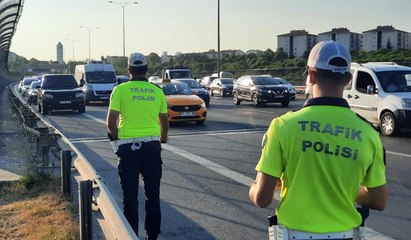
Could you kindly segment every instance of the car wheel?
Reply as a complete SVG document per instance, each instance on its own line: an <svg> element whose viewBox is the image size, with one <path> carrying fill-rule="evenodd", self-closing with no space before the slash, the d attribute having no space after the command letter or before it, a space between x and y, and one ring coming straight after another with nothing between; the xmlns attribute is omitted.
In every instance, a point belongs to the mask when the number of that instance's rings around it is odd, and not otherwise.
<svg viewBox="0 0 411 240"><path fill-rule="evenodd" d="M261 102L259 101L256 93L253 93L252 96L251 100L254 106L257 107L261 105Z"/></svg>
<svg viewBox="0 0 411 240"><path fill-rule="evenodd" d="M386 112L381 116L380 123L380 129L383 134L384 135L389 136L393 136L397 134L400 130L400 128L397 124L396 120L394 116L391 112Z"/></svg>
<svg viewBox="0 0 411 240"><path fill-rule="evenodd" d="M223 97L224 97L224 92L221 88L220 92L220 96Z"/></svg>
<svg viewBox="0 0 411 240"><path fill-rule="evenodd" d="M281 101L281 105L284 107L287 107L288 106L290 101L284 101L282 103Z"/></svg>
<svg viewBox="0 0 411 240"><path fill-rule="evenodd" d="M233 95L233 101L235 105L240 105L241 101L241 100L238 99L238 95L237 92L234 92Z"/></svg>
<svg viewBox="0 0 411 240"><path fill-rule="evenodd" d="M198 120L197 122L196 120L196 125L203 125L205 121L206 120Z"/></svg>
<svg viewBox="0 0 411 240"><path fill-rule="evenodd" d="M86 109L85 105L81 105L78 109L78 112L81 113L85 113Z"/></svg>

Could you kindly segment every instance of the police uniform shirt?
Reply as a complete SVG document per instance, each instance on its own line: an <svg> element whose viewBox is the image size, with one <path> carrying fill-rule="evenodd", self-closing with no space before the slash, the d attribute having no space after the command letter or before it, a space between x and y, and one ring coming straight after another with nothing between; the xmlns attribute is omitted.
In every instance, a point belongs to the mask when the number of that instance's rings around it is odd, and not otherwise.
<svg viewBox="0 0 411 240"><path fill-rule="evenodd" d="M377 131L367 122L354 113L343 98L319 98L309 99L302 110L290 112L280 117L273 119L266 134L261 157L257 165L256 170L281 179L282 185L281 198L276 210L279 223L291 229L309 232L320 233L343 231L359 226L361 222L361 216L356 210L354 202L361 184L371 188L386 184L385 171L385 153Z"/></svg>
<svg viewBox="0 0 411 240"><path fill-rule="evenodd" d="M167 105L166 98L162 90L153 84L146 81L138 81L132 80L115 87L112 93L109 108L110 109L120 112L118 128L118 139L127 139L139 137L156 136L160 136L160 127L158 117L160 113L167 113Z"/></svg>

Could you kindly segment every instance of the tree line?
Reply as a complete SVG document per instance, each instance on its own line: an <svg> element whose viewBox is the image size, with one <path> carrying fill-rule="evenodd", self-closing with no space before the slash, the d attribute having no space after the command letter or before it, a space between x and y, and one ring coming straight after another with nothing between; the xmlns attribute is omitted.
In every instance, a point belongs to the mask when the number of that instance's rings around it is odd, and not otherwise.
<svg viewBox="0 0 411 240"><path fill-rule="evenodd" d="M274 51L267 49L267 50L245 55L223 55L220 60L220 67L221 71L227 71L233 73L236 78L249 74L268 74L286 79L292 83L299 85L305 83L304 73L309 51L307 51L302 58L288 58L287 54L281 49ZM210 59L205 54L197 53L182 54L171 58L168 63L162 63L161 57L155 53L150 53L147 57L149 68L148 75L161 75L162 69L171 66L184 66L189 67L197 78L208 76L217 71L217 59ZM366 62L395 62L401 65L411 66L411 50L403 50L381 49L377 51L367 52L363 51L357 52L351 52L353 62L363 63ZM9 63L9 72L19 75L24 75L27 68L32 68L40 64L47 64L48 62L33 59L28 60L23 57L17 57L16 61ZM120 58L114 58L112 63L118 75L127 75L126 64L126 59ZM85 62L68 62L66 68L68 73L74 73L74 68L76 64L85 64Z"/></svg>

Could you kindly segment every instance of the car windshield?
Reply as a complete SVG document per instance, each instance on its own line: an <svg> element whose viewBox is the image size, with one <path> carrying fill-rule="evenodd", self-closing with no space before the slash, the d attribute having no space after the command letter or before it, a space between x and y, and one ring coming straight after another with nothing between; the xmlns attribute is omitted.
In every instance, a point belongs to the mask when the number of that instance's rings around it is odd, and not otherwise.
<svg viewBox="0 0 411 240"><path fill-rule="evenodd" d="M194 80L189 80L185 81L180 81L188 85L188 87L193 88L203 88L203 86L201 84Z"/></svg>
<svg viewBox="0 0 411 240"><path fill-rule="evenodd" d="M30 84L30 89L36 89L37 86L40 86L41 82L39 81L37 81Z"/></svg>
<svg viewBox="0 0 411 240"><path fill-rule="evenodd" d="M279 85L280 83L278 81L271 77L252 77L253 83L256 85Z"/></svg>
<svg viewBox="0 0 411 240"><path fill-rule="evenodd" d="M222 84L234 84L233 79L220 79Z"/></svg>
<svg viewBox="0 0 411 240"><path fill-rule="evenodd" d="M411 92L411 71L386 71L382 72L376 72L376 74L381 83L382 87L385 92Z"/></svg>
<svg viewBox="0 0 411 240"><path fill-rule="evenodd" d="M115 83L116 81L116 77L114 72L108 71L94 71L92 72L86 72L86 78L87 82L92 84L95 83Z"/></svg>
<svg viewBox="0 0 411 240"><path fill-rule="evenodd" d="M42 86L43 89L67 89L78 88L78 85L75 79L72 75L52 75L48 76L45 76L41 86Z"/></svg>
<svg viewBox="0 0 411 240"><path fill-rule="evenodd" d="M285 80L280 78L275 78L275 80L276 80L281 84L287 85L289 83Z"/></svg>
<svg viewBox="0 0 411 240"><path fill-rule="evenodd" d="M192 71L184 70L173 70L171 71L170 72L170 78L173 79L192 78L193 78L191 72Z"/></svg>
<svg viewBox="0 0 411 240"><path fill-rule="evenodd" d="M23 84L24 85L25 85L29 86L32 82L37 81L39 80L35 78L27 78L29 79L24 79Z"/></svg>
<svg viewBox="0 0 411 240"><path fill-rule="evenodd" d="M171 83L167 84L164 84L162 88L165 95L181 94L184 95L191 95L192 93L191 89L189 88L187 84L183 83Z"/></svg>

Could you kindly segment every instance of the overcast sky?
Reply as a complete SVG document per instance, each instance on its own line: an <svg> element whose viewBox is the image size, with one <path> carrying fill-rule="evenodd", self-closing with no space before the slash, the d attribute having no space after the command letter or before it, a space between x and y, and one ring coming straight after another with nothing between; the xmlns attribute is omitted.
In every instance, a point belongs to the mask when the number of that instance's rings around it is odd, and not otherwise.
<svg viewBox="0 0 411 240"><path fill-rule="evenodd" d="M292 30L307 30L311 35L329 31L333 28L345 27L357 33L373 29L380 25L390 25L400 30L411 32L411 0L347 0L343 1L325 0L220 0L221 50L238 49L245 51L252 49L264 50L268 49L277 50L277 35L288 33ZM74 43L74 60L88 59L89 45L88 29L78 27L99 28L91 30L91 58L96 59L106 55L123 56L122 7L117 4L111 4L104 0L25 0L22 14L12 41L11 51L27 58L35 58L41 60L56 60L56 46L59 41L64 45L64 61L73 60L73 41ZM177 52L202 52L217 48L217 0L138 0L138 4L125 6L126 48L126 55L137 51L146 54L153 52L161 55L164 50L173 55Z"/></svg>

